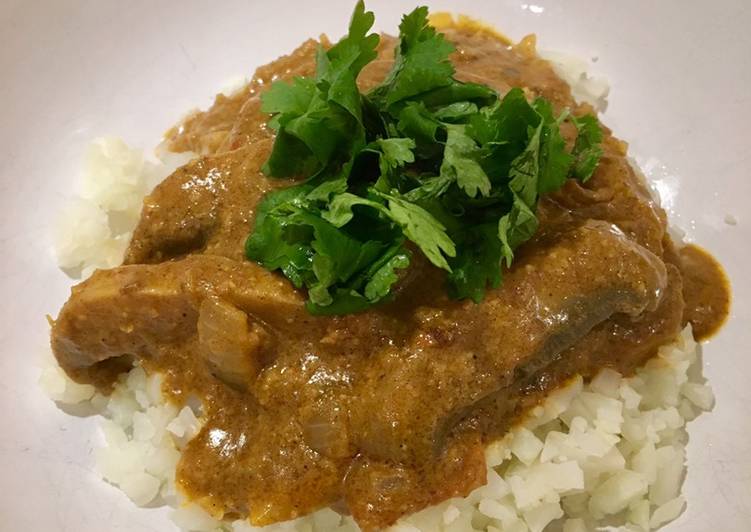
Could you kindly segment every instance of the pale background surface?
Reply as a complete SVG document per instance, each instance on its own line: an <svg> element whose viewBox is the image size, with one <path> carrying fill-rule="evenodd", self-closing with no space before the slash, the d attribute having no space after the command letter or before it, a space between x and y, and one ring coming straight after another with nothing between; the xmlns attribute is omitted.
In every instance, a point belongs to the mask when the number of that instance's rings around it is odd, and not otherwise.
<svg viewBox="0 0 751 532"><path fill-rule="evenodd" d="M67 295L71 282L56 269L50 250L50 224L78 175L85 143L96 136L115 133L136 146L154 146L161 132L192 107L209 105L214 94L228 78L248 74L257 66L293 49L306 37L325 32L336 38L343 32L354 2L226 1L218 12L211 2L82 0L48 1L4 0L0 6L0 181L0 279L3 301L0 311L0 531L74 531L78 532L171 530L163 510L137 510L119 491L101 482L93 471L92 445L98 442L94 419L69 418L37 390L37 361L47 348L46 313L55 314ZM749 153L751 114L751 4L743 0L709 2L672 0L616 2L581 1L523 3L509 0L431 2L432 9L460 11L486 20L516 39L529 32L539 33L540 47L598 58L591 70L610 79L612 90L605 122L632 145L632 153L642 160L654 158L662 165L654 174L673 195L668 206L675 221L720 259L731 276L735 299L730 323L705 349L706 371L717 395L716 410L691 424L687 483L688 511L668 529L690 532L751 530L751 310L751 157ZM378 27L394 31L400 14L414 7L411 2L373 1L368 6L376 12ZM738 225L727 225L726 214L734 216Z"/></svg>

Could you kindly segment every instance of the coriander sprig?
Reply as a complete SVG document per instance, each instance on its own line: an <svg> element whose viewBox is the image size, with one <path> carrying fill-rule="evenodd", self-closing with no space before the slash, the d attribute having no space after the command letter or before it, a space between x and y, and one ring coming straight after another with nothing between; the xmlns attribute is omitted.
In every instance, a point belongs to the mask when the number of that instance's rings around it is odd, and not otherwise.
<svg viewBox="0 0 751 532"><path fill-rule="evenodd" d="M279 269L296 286L308 288L308 310L315 314L343 314L361 311L391 297L392 288L411 261L408 240L437 267L446 271L449 295L481 302L487 288L500 286L503 262L510 267L516 248L533 236L539 224L535 213L539 196L559 189L568 178L589 179L601 157L602 132L595 117L555 116L550 103L541 98L529 102L521 89L512 89L501 98L491 87L457 81L449 57L455 47L429 24L427 7L419 7L403 17L393 67L382 84L367 94L360 93L355 82L362 68L376 57L379 35L370 32L375 18L360 1L356 6L347 35L329 50L318 49L316 78L296 78L290 83L276 81L262 97L262 110L272 115L268 125L277 131L273 149L262 171L272 177L306 177L303 183L268 193L259 206L254 229L246 242L246 255L271 270ZM562 120L571 120L579 133L570 153L558 129Z"/></svg>

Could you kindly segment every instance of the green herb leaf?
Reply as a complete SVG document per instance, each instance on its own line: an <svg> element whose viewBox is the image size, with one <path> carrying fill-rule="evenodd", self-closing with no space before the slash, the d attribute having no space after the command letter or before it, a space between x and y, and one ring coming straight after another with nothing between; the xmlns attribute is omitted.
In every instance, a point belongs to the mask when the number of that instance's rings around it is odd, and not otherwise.
<svg viewBox="0 0 751 532"><path fill-rule="evenodd" d="M514 195L511 211L507 214L501 217L498 224L498 236L502 244L502 256L504 259L507 267L510 267L514 256L513 250L522 243L530 239L534 234L539 224L533 210L521 199L516 195Z"/></svg>
<svg viewBox="0 0 751 532"><path fill-rule="evenodd" d="M384 169L392 170L410 163L414 162L415 159L413 151L416 145L414 140L410 138L390 138L386 139L377 139L376 143L382 154L380 160L381 172L384 173Z"/></svg>
<svg viewBox="0 0 751 532"><path fill-rule="evenodd" d="M316 92L315 82L308 78L296 77L291 84L281 81L274 81L267 92L263 94L262 101L261 110L266 113L285 113L289 118L304 114L308 108L312 99Z"/></svg>
<svg viewBox="0 0 751 532"><path fill-rule="evenodd" d="M321 216L332 224L337 227L342 227L348 223L353 217L353 207L357 205L365 206L373 208L385 214L387 210L385 205L350 193L345 192L336 196L331 202L327 210Z"/></svg>
<svg viewBox="0 0 751 532"><path fill-rule="evenodd" d="M578 118L572 116L571 119L577 129L578 133L572 154L575 158L574 169L573 174L579 179L585 182L591 177L595 170L603 153L601 145L603 136L602 131L596 118L591 115L586 115Z"/></svg>
<svg viewBox="0 0 751 532"><path fill-rule="evenodd" d="M569 175L574 158L566 149L566 145L559 129L559 121L555 118L551 104L547 100L537 99L533 106L541 116L543 121L540 139L540 173L537 185L537 190L540 195L552 192L562 187Z"/></svg>
<svg viewBox="0 0 751 532"><path fill-rule="evenodd" d="M483 196L490 194L491 183L478 161L480 151L474 140L465 133L466 126L460 125L447 126L447 137L443 161L440 172L441 176L447 179L455 179L458 185L469 197L474 198L478 192Z"/></svg>
<svg viewBox="0 0 751 532"><path fill-rule="evenodd" d="M432 115L438 120L451 123L461 122L474 115L478 112L478 108L476 104L470 101L459 101L447 105L436 110Z"/></svg>
<svg viewBox="0 0 751 532"><path fill-rule="evenodd" d="M448 271L452 271L447 262L445 256L454 257L456 253L455 245L446 233L446 228L432 215L426 210L416 204L391 194L377 193L388 201L388 216L400 225L406 237L418 246L425 255L434 265Z"/></svg>
<svg viewBox="0 0 751 532"><path fill-rule="evenodd" d="M409 253L400 246L394 250L394 255L389 257L382 263L376 265L372 272L364 290L365 297L371 302L376 302L386 297L389 293L392 287L399 279L396 270L408 268L410 262Z"/></svg>
<svg viewBox="0 0 751 532"><path fill-rule="evenodd" d="M323 182L308 192L305 199L310 202L321 202L328 203L332 198L336 198L340 194L345 193L348 185L346 176L339 176L337 177Z"/></svg>
<svg viewBox="0 0 751 532"><path fill-rule="evenodd" d="M502 244L497 234L498 228L496 223L488 223L477 226L464 228L462 238L458 245L456 258L449 261L453 271L448 274L449 288L449 293L452 297L460 299L470 298L476 303L481 302L488 287L497 288L501 282L501 252Z"/></svg>
<svg viewBox="0 0 751 532"><path fill-rule="evenodd" d="M484 108L476 115L470 119L468 133L480 143L484 145L500 143L515 148L525 145L528 139L528 128L538 126L541 117L527 101L523 91L517 88L513 88L506 94L502 100L491 106Z"/></svg>
<svg viewBox="0 0 751 532"><path fill-rule="evenodd" d="M278 133L271 155L263 167L264 174L276 177L309 176L324 169L335 160L350 160L365 142L361 96L356 84L356 78L362 68L376 57L376 48L380 39L377 34L367 34L374 21L373 12L366 12L361 0L356 6L350 25L348 35L327 51L320 47L317 57L317 73L315 81L298 77L290 84L280 81L273 84L269 91L262 94L262 110L275 114L269 123Z"/></svg>
<svg viewBox="0 0 751 532"><path fill-rule="evenodd" d="M318 49L316 79L296 78L290 83L276 81L262 96L262 110L271 114L269 125L278 132L270 156L262 170L271 177L307 177L304 183L268 193L258 207L254 230L246 241L246 255L271 270L280 270L296 287L308 289L307 311L318 316L359 312L392 298L402 270L409 267L411 255L405 244L410 241L437 267L445 270L449 296L481 302L487 290L500 286L503 264L511 266L516 248L534 236L539 223L535 214L540 195L558 190L571 176L585 181L593 174L602 154L602 132L595 116L571 117L566 109L557 115L549 101L539 98L530 104L521 88L510 89L501 99L490 86L456 81L449 57L455 48L428 24L428 8L420 7L402 18L393 67L381 85L367 95L360 94L356 82L361 69L376 57L378 35L369 32L375 19L358 1L346 36L328 50ZM570 153L558 126L569 119L579 131Z"/></svg>
<svg viewBox="0 0 751 532"><path fill-rule="evenodd" d="M246 241L245 252L247 257L260 263L269 270L284 269L285 273L298 288L303 286L303 272L310 267L310 259L309 246L305 242L293 237L286 231L287 225L284 219L275 215L277 210L288 210L301 201L310 190L310 186L302 185L275 191L266 195L259 205L256 216L255 229Z"/></svg>
<svg viewBox="0 0 751 532"><path fill-rule="evenodd" d="M449 55L454 51L454 46L450 43L428 23L428 8L423 6L417 8L403 17L400 26L400 43L396 50L395 65L382 86L374 91L374 95L381 96L387 108L398 102L435 88L451 84L454 68L448 59Z"/></svg>
<svg viewBox="0 0 751 532"><path fill-rule="evenodd" d="M419 186L405 193L404 196L408 201L417 202L424 200L434 199L444 195L452 184L456 181L455 175L446 173L441 175L423 178Z"/></svg>
<svg viewBox="0 0 751 532"><path fill-rule="evenodd" d="M450 84L433 89L420 95L420 100L426 106L431 109L435 109L456 103L463 102L469 102L481 106L492 105L497 99L498 95L493 89L487 86L474 83L468 83L462 82L452 79Z"/></svg>
<svg viewBox="0 0 751 532"><path fill-rule="evenodd" d="M415 139L417 142L430 143L436 142L437 138L437 132L441 125L439 120L431 113L430 113L422 102L410 102L398 113L398 130L404 134Z"/></svg>
<svg viewBox="0 0 751 532"><path fill-rule="evenodd" d="M526 148L511 164L509 187L513 196L511 211L500 219L498 226L498 236L502 244L502 255L505 260L507 267L510 267L513 257L513 251L517 246L531 237L537 229L538 221L534 213L538 197L537 190L538 176L540 172L540 138L544 123L540 122L532 135Z"/></svg>

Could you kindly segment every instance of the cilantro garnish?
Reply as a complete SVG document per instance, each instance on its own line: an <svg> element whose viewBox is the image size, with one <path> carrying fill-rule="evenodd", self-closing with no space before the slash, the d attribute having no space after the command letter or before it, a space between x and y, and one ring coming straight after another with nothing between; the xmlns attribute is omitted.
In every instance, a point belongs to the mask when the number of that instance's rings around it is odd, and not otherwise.
<svg viewBox="0 0 751 532"><path fill-rule="evenodd" d="M279 270L298 288L308 288L308 310L314 314L343 314L362 311L392 296L392 289L417 249L434 265L446 271L449 295L481 302L488 287L498 287L502 281L502 265L511 266L515 249L533 236L539 224L535 213L539 196L559 189L569 177L585 181L593 174L602 154L602 132L595 116L573 117L566 112L556 117L550 103L540 97L530 103L521 89L514 88L501 97L488 86L457 81L449 57L455 47L428 23L428 9L421 6L402 18L394 65L382 84L367 94L360 93L355 82L362 68L376 57L379 35L370 32L375 17L358 1L346 36L330 49L318 49L316 78L296 78L290 83L276 81L262 97L262 110L272 115L269 124L278 134L263 172L272 177L305 177L305 182L267 194L259 206L253 231L246 243L246 255L271 270ZM579 131L572 150L568 150L558 127L568 119Z"/></svg>

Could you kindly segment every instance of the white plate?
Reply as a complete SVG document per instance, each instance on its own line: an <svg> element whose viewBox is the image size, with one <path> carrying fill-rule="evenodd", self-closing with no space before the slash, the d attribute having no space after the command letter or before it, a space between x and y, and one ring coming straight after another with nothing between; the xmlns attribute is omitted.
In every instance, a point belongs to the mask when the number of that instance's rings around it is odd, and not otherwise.
<svg viewBox="0 0 751 532"><path fill-rule="evenodd" d="M0 282L2 289L0 356L0 531L33 531L171 530L162 510L137 510L118 490L98 480L93 468L92 446L98 442L94 420L70 417L55 407L37 388L37 361L48 347L45 314L56 314L72 283L55 268L48 237L54 216L77 179L85 143L102 134L118 134L134 145L153 146L163 131L191 107L208 105L222 83L295 48L304 38L326 32L335 37L343 32L354 2L347 0L320 2L230 0L210 10L208 2L132 2L69 0L65 2L6 0L0 6L0 253ZM521 3L509 0L446 2L430 2L434 10L459 10L488 21L516 39L529 32L538 32L540 47L599 58L591 70L608 78L613 86L605 120L641 160L653 158L661 164L654 173L670 189L669 207L673 220L721 260L733 281L734 301L730 322L705 348L706 372L717 395L716 410L691 424L687 483L688 511L668 529L686 531L738 531L751 529L751 361L747 350L751 340L751 218L751 181L749 149L751 116L751 11L746 0L715 2L653 1L609 2L585 1ZM371 1L379 28L394 31L400 14L413 4L394 1Z"/></svg>

